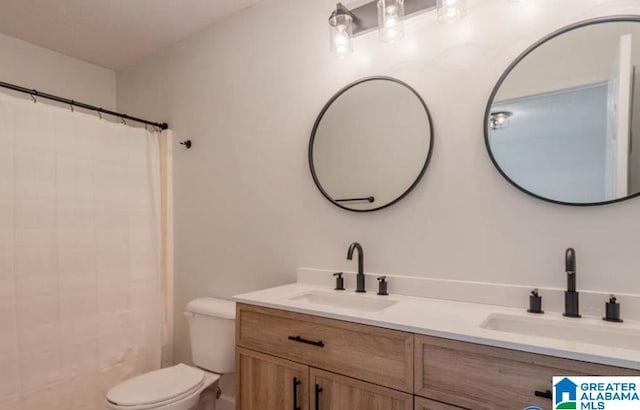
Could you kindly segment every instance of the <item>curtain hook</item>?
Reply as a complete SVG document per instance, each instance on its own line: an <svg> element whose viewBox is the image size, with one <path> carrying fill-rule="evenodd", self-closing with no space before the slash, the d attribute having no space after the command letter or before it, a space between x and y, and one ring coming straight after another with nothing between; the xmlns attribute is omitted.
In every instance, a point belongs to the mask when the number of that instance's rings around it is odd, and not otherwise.
<svg viewBox="0 0 640 410"><path fill-rule="evenodd" d="M102 108L100 108L97 110L100 121L101 120L103 119L102 112Z"/></svg>
<svg viewBox="0 0 640 410"><path fill-rule="evenodd" d="M127 123L124 117L121 117L121 122L123 125L127 125Z"/></svg>
<svg viewBox="0 0 640 410"><path fill-rule="evenodd" d="M34 94L30 94L30 95L32 99L33 103L37 103L37 100Z"/></svg>
<svg viewBox="0 0 640 410"><path fill-rule="evenodd" d="M69 102L70 109L73 114L74 111L74 103L75 103L72 99L70 103Z"/></svg>

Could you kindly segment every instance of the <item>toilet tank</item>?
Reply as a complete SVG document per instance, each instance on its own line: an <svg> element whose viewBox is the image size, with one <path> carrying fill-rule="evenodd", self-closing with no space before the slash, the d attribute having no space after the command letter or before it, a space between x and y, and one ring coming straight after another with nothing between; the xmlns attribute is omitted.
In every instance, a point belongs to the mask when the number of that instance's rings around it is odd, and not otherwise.
<svg viewBox="0 0 640 410"><path fill-rule="evenodd" d="M213 298L199 298L188 302L186 314L189 323L192 358L195 365L203 369L220 374L235 373L235 302Z"/></svg>

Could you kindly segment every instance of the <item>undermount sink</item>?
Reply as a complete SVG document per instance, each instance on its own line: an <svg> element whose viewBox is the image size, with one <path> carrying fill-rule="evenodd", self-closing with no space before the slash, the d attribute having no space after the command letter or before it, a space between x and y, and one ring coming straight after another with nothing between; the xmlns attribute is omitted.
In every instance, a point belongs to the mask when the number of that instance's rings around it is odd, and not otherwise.
<svg viewBox="0 0 640 410"><path fill-rule="evenodd" d="M480 326L485 329L536 337L543 337L568 341L582 343L640 351L640 329L624 327L617 325L587 323L574 319L548 318L539 318L500 314L491 314Z"/></svg>
<svg viewBox="0 0 640 410"><path fill-rule="evenodd" d="M295 297L289 298L290 301L303 302L314 305L327 306L331 307L349 309L357 311L372 312L378 312L396 304L396 301L380 298L372 298L364 295L350 294L336 294L324 292L310 292Z"/></svg>

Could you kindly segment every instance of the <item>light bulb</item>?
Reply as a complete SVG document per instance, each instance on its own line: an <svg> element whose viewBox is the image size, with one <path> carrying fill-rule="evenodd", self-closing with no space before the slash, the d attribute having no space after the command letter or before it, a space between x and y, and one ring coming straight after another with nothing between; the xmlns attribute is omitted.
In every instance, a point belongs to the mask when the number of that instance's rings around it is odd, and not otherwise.
<svg viewBox="0 0 640 410"><path fill-rule="evenodd" d="M353 50L350 43L350 38L345 26L338 26L334 38L334 45L336 54L340 57L346 56L352 53Z"/></svg>
<svg viewBox="0 0 640 410"><path fill-rule="evenodd" d="M392 42L400 39L404 37L404 24L403 20L404 16L404 0L378 0L378 12L379 38L385 42Z"/></svg>
<svg viewBox="0 0 640 410"><path fill-rule="evenodd" d="M508 128L510 124L510 119L513 115L513 113L508 111L502 111L500 112L495 112L491 113L490 120L490 128L493 130L500 130Z"/></svg>
<svg viewBox="0 0 640 410"><path fill-rule="evenodd" d="M349 14L336 12L331 17L329 21L330 23L330 41L331 51L334 52L337 57L343 58L353 53L353 48L351 43L353 26L352 22L353 20Z"/></svg>
<svg viewBox="0 0 640 410"><path fill-rule="evenodd" d="M437 14L438 22L443 23L450 23L455 22L460 20L466 16L466 0L438 0L437 5Z"/></svg>

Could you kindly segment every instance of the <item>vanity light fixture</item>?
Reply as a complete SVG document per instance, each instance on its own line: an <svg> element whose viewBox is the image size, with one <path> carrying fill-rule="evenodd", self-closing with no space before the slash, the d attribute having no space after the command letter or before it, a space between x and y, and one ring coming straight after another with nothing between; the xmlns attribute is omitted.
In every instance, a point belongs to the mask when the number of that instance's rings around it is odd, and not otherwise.
<svg viewBox="0 0 640 410"><path fill-rule="evenodd" d="M337 4L329 19L331 44L331 50L340 58L346 57L353 52L352 38L359 35L378 29L380 39L384 42L393 42L404 37L404 19L425 11L437 10L438 21L444 23L454 22L463 18L466 14L466 0L374 0L350 10L341 3Z"/></svg>
<svg viewBox="0 0 640 410"><path fill-rule="evenodd" d="M379 37L383 42L390 43L398 40L404 37L404 24L403 20L404 16L404 0L378 0L377 6L378 10L378 25Z"/></svg>
<svg viewBox="0 0 640 410"><path fill-rule="evenodd" d="M438 22L447 24L455 22L460 20L466 16L466 0L438 0L437 9L437 14Z"/></svg>
<svg viewBox="0 0 640 410"><path fill-rule="evenodd" d="M329 19L330 27L330 33L331 51L335 53L338 58L343 58L349 55L353 52L353 47L351 41L353 34L353 17L350 11L345 7L339 3Z"/></svg>
<svg viewBox="0 0 640 410"><path fill-rule="evenodd" d="M498 112L492 112L490 119L490 128L493 130L497 130L506 129L510 124L510 119L513 115L513 113L508 111L502 111Z"/></svg>

